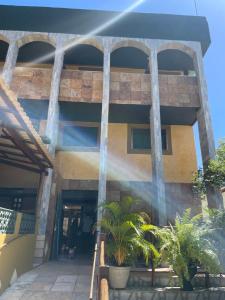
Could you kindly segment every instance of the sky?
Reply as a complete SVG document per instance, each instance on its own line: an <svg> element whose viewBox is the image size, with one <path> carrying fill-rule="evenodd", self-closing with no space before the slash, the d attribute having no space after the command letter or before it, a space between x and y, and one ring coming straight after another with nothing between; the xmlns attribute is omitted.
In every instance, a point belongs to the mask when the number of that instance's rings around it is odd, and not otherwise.
<svg viewBox="0 0 225 300"><path fill-rule="evenodd" d="M141 5L135 8L135 11L139 12L164 13L190 15L195 15L206 16L209 26L212 42L204 58L205 69L205 73L208 85L209 101L216 144L217 146L220 139L225 138L225 0L145 0ZM76 8L109 10L122 11L135 2L134 0L62 0L0 0L0 4L11 5L43 6L52 7ZM198 157L198 164L201 165L200 153L198 141L197 131L195 127L196 142Z"/></svg>

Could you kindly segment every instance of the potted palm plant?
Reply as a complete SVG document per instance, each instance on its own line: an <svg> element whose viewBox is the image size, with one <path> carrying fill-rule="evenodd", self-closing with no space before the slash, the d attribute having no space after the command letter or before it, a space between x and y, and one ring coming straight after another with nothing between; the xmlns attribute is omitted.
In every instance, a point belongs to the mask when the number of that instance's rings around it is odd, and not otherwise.
<svg viewBox="0 0 225 300"><path fill-rule="evenodd" d="M106 249L106 253L110 260L109 275L110 286L113 288L121 289L126 287L130 272L130 267L138 255L141 253L143 254L147 263L150 255L155 256L159 255L154 245L145 239L145 232L153 232L156 228L152 225L147 223L147 214L140 212L133 212L132 209L133 205L136 201L131 197L124 197L120 202L116 201L113 201L104 205L104 216L101 221L101 228L106 234L107 238Z"/></svg>
<svg viewBox="0 0 225 300"><path fill-rule="evenodd" d="M202 216L198 215L194 217L191 217L191 210L187 209L182 217L176 217L175 224L165 228L161 228L157 230L157 234L160 240L161 245L160 250L161 260L168 263L179 278L182 289L186 291L192 291L193 289L192 280L197 272L197 268L199 265L205 269L208 273L218 273L220 270L220 265L218 257L211 241L207 238L208 234L209 228L200 225L200 220Z"/></svg>

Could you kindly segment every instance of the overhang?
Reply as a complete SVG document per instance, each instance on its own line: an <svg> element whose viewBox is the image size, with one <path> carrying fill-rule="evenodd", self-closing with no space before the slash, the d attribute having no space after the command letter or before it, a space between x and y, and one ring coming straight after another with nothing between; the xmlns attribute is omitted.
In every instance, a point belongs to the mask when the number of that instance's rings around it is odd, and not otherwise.
<svg viewBox="0 0 225 300"><path fill-rule="evenodd" d="M53 168L53 161L46 147L33 127L31 122L17 100L15 95L0 78L0 163L1 163L39 173L47 173L48 168Z"/></svg>
<svg viewBox="0 0 225 300"><path fill-rule="evenodd" d="M43 7L14 6L0 5L0 30L32 31L41 32L67 33L84 35L91 32L95 29L117 16L119 12L91 10L55 8ZM201 43L203 54L207 51L210 43L210 35L207 21L205 17L195 16L143 13L134 13L132 12L125 15L114 23L100 31L97 35L106 36L136 38L157 39L193 41L198 41Z"/></svg>

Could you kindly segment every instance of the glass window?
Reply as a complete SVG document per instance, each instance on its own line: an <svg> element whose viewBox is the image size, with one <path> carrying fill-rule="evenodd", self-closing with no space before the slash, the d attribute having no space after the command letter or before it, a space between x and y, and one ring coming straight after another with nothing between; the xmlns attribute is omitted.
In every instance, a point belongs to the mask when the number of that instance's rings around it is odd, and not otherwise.
<svg viewBox="0 0 225 300"><path fill-rule="evenodd" d="M150 141L150 133L149 129L137 128L133 128L132 132L133 142L133 149L150 149L151 142Z"/></svg>
<svg viewBox="0 0 225 300"><path fill-rule="evenodd" d="M146 128L132 128L132 133L131 131L132 137L132 149L135 150L147 150L151 148L151 142L150 129ZM161 131L162 141L162 148L163 150L167 150L167 131L166 129L162 129Z"/></svg>
<svg viewBox="0 0 225 300"><path fill-rule="evenodd" d="M98 147L98 127L93 127L77 125L65 125L63 129L63 136L62 140L63 146L82 147Z"/></svg>
<svg viewBox="0 0 225 300"><path fill-rule="evenodd" d="M162 129L161 131L162 143L162 148L163 150L167 150L167 130L166 129Z"/></svg>

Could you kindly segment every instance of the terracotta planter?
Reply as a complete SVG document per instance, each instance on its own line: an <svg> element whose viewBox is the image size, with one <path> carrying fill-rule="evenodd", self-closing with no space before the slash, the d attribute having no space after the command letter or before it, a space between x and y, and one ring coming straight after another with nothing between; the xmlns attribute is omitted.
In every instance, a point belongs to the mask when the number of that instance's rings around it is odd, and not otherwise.
<svg viewBox="0 0 225 300"><path fill-rule="evenodd" d="M109 280L111 288L116 289L122 289L126 288L130 272L130 267L120 267L110 266L109 269Z"/></svg>

